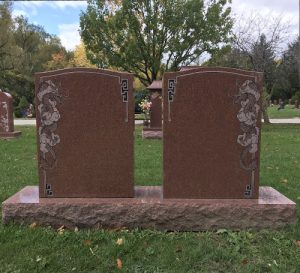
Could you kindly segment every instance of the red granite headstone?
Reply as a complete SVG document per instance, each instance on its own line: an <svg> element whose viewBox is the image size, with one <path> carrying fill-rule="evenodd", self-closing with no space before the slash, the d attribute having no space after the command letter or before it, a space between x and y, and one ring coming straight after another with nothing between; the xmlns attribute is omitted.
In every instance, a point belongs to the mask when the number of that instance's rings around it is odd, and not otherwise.
<svg viewBox="0 0 300 273"><path fill-rule="evenodd" d="M0 138L13 138L20 135L22 133L18 131L14 131L13 112L13 99L11 95L9 93L3 92L0 89Z"/></svg>
<svg viewBox="0 0 300 273"><path fill-rule="evenodd" d="M160 81L155 81L147 88L150 92L151 107L150 118L150 128L161 129L162 127L162 82Z"/></svg>
<svg viewBox="0 0 300 273"><path fill-rule="evenodd" d="M132 89L133 81L133 75L126 73L119 73L105 70L81 68L76 68L36 74L36 101L39 175L39 186L40 197L133 197L134 192L133 161L134 106Z"/></svg>
<svg viewBox="0 0 300 273"><path fill-rule="evenodd" d="M260 109L260 99L262 88L262 74L235 69L217 68L197 68L173 73L165 73L163 80L163 88L164 100L163 105L164 123L163 127L164 135L164 173L163 192L165 198L229 198L233 199L258 198L259 176L259 155L261 118Z"/></svg>

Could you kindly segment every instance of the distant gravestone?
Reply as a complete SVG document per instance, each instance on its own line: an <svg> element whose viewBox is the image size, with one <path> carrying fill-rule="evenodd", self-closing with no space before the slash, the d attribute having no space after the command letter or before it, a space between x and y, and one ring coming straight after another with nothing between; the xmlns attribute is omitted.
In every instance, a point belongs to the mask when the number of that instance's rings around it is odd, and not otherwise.
<svg viewBox="0 0 300 273"><path fill-rule="evenodd" d="M260 99L262 87L262 74L234 69L218 68L196 68L173 73L165 73L163 81L164 99L163 105L164 127L164 171L163 192L165 198L229 198L233 199L258 198L259 178L259 154L261 120L260 107Z"/></svg>
<svg viewBox="0 0 300 273"><path fill-rule="evenodd" d="M150 120L150 128L157 129L161 129L162 127L162 82L160 81L155 81L147 88L150 92L151 105Z"/></svg>
<svg viewBox="0 0 300 273"><path fill-rule="evenodd" d="M279 101L279 106L277 110L281 110L285 108L285 105L283 100L281 98Z"/></svg>
<svg viewBox="0 0 300 273"><path fill-rule="evenodd" d="M150 127L147 127L143 128L143 138L154 139L161 139L162 137L162 81L156 80L158 81L153 81L151 85L146 88L149 90L150 96L151 105L150 116Z"/></svg>
<svg viewBox="0 0 300 273"><path fill-rule="evenodd" d="M13 138L18 136L22 133L18 131L14 131L13 110L13 99L11 95L9 93L3 92L0 89L0 138Z"/></svg>
<svg viewBox="0 0 300 273"><path fill-rule="evenodd" d="M134 192L133 181L133 157L134 109L132 89L133 77L127 73L119 73L105 70L76 68L36 74L36 97L38 144L39 184L40 197L133 197Z"/></svg>

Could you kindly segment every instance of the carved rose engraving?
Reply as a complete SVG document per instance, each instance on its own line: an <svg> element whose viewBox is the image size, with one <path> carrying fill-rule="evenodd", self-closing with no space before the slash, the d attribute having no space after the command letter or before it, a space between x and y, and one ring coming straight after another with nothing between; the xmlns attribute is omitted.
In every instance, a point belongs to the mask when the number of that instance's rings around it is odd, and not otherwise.
<svg viewBox="0 0 300 273"><path fill-rule="evenodd" d="M52 169L56 166L57 160L54 148L56 145L60 143L60 139L59 135L55 132L57 128L57 123L61 117L58 110L57 106L62 103L62 96L59 92L58 87L50 80L46 80L48 81L44 81L40 84L39 91L37 97L39 101L38 109L40 116L40 127L38 128L39 140L41 156L40 155L41 168L43 169L44 177L44 183L45 191L48 196L52 196L53 192L50 185L47 181L46 170L48 169Z"/></svg>
<svg viewBox="0 0 300 273"><path fill-rule="evenodd" d="M258 103L260 96L257 86L253 81L247 80L242 85L239 89L239 94L235 96L235 103L240 103L241 107L237 117L240 122L241 129L244 134L238 135L237 142L244 148L241 154L241 165L243 169L251 171L257 169L257 164L255 159L248 164L246 158L249 154L253 155L258 151L259 129L256 125L260 107Z"/></svg>
<svg viewBox="0 0 300 273"><path fill-rule="evenodd" d="M54 152L53 147L59 143L60 141L59 135L55 134L55 130L57 129L57 123L60 119L60 115L56 105L61 104L62 100L62 95L60 95L57 86L50 80L41 83L39 92L37 97L40 102L38 106L38 110L40 114L40 119L41 125L38 130L40 139L40 150L42 154L42 167L46 169L54 167L56 163L56 157ZM52 157L46 157L48 152Z"/></svg>
<svg viewBox="0 0 300 273"><path fill-rule="evenodd" d="M259 114L260 108L258 102L260 98L260 94L256 83L250 80L247 80L240 86L238 95L235 96L234 101L235 103L239 103L241 107L237 115L237 119L239 120L242 134L238 135L237 139L237 143L244 147L241 153L240 158L240 164L243 169L247 171L251 172L251 183L246 185L245 197L251 197L254 184L254 173L258 166L258 163L255 154L258 150L259 135L260 131L256 125Z"/></svg>

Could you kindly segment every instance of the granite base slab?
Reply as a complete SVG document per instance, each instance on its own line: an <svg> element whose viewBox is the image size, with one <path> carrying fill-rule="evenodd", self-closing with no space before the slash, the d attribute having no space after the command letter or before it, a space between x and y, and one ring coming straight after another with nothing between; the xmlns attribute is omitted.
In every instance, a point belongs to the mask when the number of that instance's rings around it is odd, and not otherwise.
<svg viewBox="0 0 300 273"><path fill-rule="evenodd" d="M162 139L163 133L161 128L143 128L142 133L142 138L145 139Z"/></svg>
<svg viewBox="0 0 300 273"><path fill-rule="evenodd" d="M15 131L13 132L0 132L0 139L12 139L20 136L21 135L21 131Z"/></svg>
<svg viewBox="0 0 300 273"><path fill-rule="evenodd" d="M64 225L68 228L106 228L110 229L121 228L131 229L140 228L174 231L190 231L213 230L224 228L236 230L247 229L278 229L296 223L296 204L271 187L260 187L259 194L259 199L252 200L226 199L222 200L212 199L162 199L162 187L158 186L135 187L135 198L88 198L39 198L38 186L28 186L23 189L2 203L2 216L4 224L12 222L29 224L35 222L39 225L57 227Z"/></svg>

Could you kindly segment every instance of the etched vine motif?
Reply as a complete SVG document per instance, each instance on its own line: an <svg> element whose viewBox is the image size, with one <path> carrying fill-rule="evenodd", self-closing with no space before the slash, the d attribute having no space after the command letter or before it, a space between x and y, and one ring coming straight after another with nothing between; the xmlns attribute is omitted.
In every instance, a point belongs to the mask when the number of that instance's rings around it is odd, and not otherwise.
<svg viewBox="0 0 300 273"><path fill-rule="evenodd" d="M6 102L1 102L1 107L5 110L5 114L1 117L0 122L0 126L3 128L5 132L8 132L9 130L8 114L8 107Z"/></svg>
<svg viewBox="0 0 300 273"><path fill-rule="evenodd" d="M40 152L41 150L43 160L42 167L46 169L50 169L54 167L56 163L56 157L54 152L53 147L59 143L60 143L60 139L59 135L55 134L57 127L57 123L60 119L60 115L56 105L62 103L62 95L60 95L57 86L50 80L41 83L39 91L37 97L40 102L38 109L40 115L40 119L41 125L38 130L40 138ZM51 155L50 159L46 157L47 152Z"/></svg>
<svg viewBox="0 0 300 273"><path fill-rule="evenodd" d="M39 101L38 109L40 116L40 127L38 128L39 140L41 156L40 155L41 168L43 169L44 179L44 185L45 191L48 196L52 196L53 192L51 189L51 185L47 183L46 170L52 169L56 166L57 162L56 155L54 149L55 146L60 143L60 139L59 135L55 133L57 128L57 124L61 116L58 110L57 106L62 103L63 96L59 92L57 85L53 83L50 79L46 81L44 81L40 84L39 91L37 97Z"/></svg>
<svg viewBox="0 0 300 273"><path fill-rule="evenodd" d="M235 96L235 103L240 103L242 107L237 115L237 117L240 122L241 130L244 133L238 136L237 141L241 146L245 147L241 154L241 164L242 168L248 171L256 170L257 166L257 162L255 159L248 163L246 161L248 153L252 154L256 153L258 149L259 129L256 125L259 111L260 107L258 103L260 96L259 92L256 85L253 81L247 80L242 85L239 89L239 94Z"/></svg>
<svg viewBox="0 0 300 273"><path fill-rule="evenodd" d="M246 80L239 88L239 94L234 97L234 102L240 104L241 108L237 115L238 121L239 119L241 129L243 133L237 136L237 143L244 147L241 153L240 158L240 164L243 169L247 171L251 172L251 180L250 184L246 185L245 197L251 197L254 184L254 171L258 168L258 163L255 154L258 150L258 145L260 129L256 126L260 107L258 103L260 98L260 94L256 83L250 80ZM248 158L250 153L250 159Z"/></svg>

